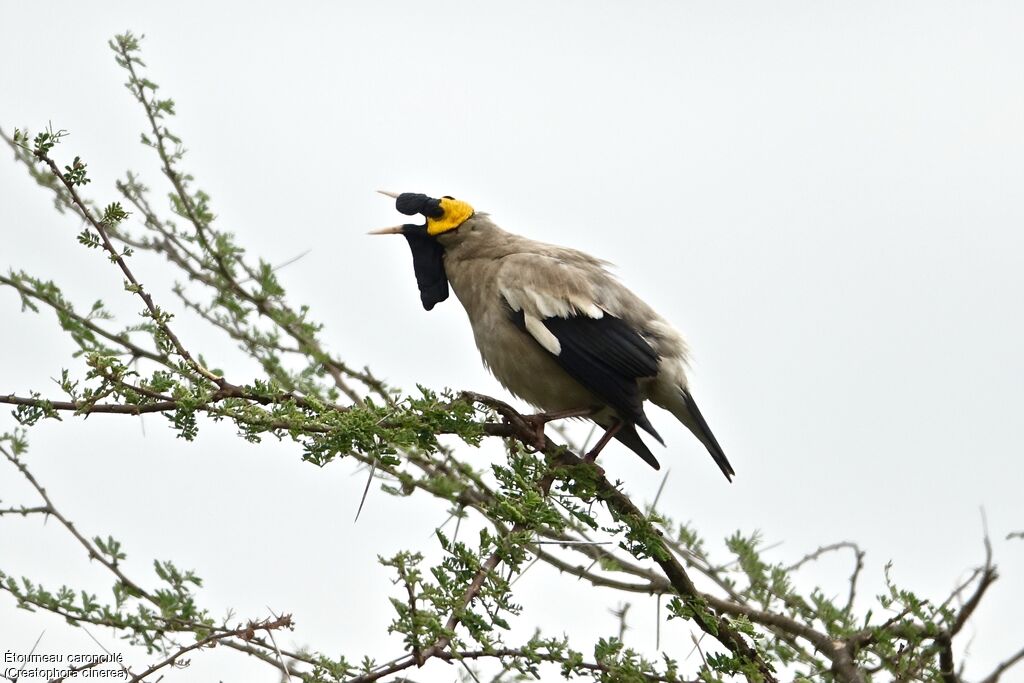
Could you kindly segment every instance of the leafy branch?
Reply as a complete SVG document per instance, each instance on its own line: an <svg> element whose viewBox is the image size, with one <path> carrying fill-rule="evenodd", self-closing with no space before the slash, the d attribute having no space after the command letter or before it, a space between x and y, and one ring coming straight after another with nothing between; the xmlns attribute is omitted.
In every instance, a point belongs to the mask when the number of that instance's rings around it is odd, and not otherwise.
<svg viewBox="0 0 1024 683"><path fill-rule="evenodd" d="M201 579L169 562L154 562L159 587L148 587L125 571L125 551L115 539L87 538L57 508L22 458L28 444L21 430L0 436L1 453L33 487L42 503L0 506L0 520L54 519L113 579L111 603L65 586L53 592L31 580L0 572L0 587L20 608L45 610L72 623L108 626L160 659L132 679L147 679L180 661L182 655L216 646L261 660L291 680L373 682L434 662L495 663L505 673L539 678L544 667L555 667L564 676L606 681L775 681L782 678L863 683L880 678L958 683L954 642L998 577L987 538L984 564L942 601L931 601L897 585L886 568L886 591L861 612L857 585L865 569L865 552L851 541L825 545L792 563L773 562L758 533L726 538L727 558L715 557L697 531L664 515L657 503L641 506L573 443L560 443L544 432L537 416L523 415L501 400L471 392L431 391L405 395L327 349L307 307L290 304L275 266L250 258L231 233L217 229L210 197L182 167L186 148L168 125L177 108L145 74L138 38L127 33L110 41L117 62L128 75L127 88L146 114L142 143L154 150L167 181L170 218L155 207L149 190L132 171L116 185L121 201L98 203L83 195L90 180L86 160L57 161L66 131L0 133L33 180L52 194L58 211L71 211L85 222L77 241L115 266L126 292L142 302L142 323L118 326L101 300L78 303L54 281L12 269L0 283L16 293L25 312L53 311L60 327L76 344L78 365L60 371L58 391L0 395L23 428L65 416L162 414L182 439L195 440L205 420L229 421L248 442L270 437L296 444L304 460L321 467L342 458L357 462L393 496L427 495L445 502L458 522L454 535L435 531L444 559L425 569L421 552L403 550L379 562L396 576L391 633L401 638L403 654L380 664L366 654L357 661L278 647L272 632L295 626L290 615L234 624L214 621L196 600ZM650 661L624 642L624 628L592 645L590 654L567 638L535 637L511 646L503 636L519 613L512 584L537 561L601 590L654 595L664 600L667 619L683 619L705 638L700 662L684 672L666 647L659 661ZM179 334L188 318L177 318L140 282L129 259L140 250L161 256L182 279L172 291L185 313L227 335L263 373L249 379L230 378ZM801 568L841 550L853 554L853 568L839 599L819 587L797 588ZM504 442L507 458L487 468L475 448L494 438ZM1002 662L983 682L994 683L1024 657L1024 650ZM458 539L458 524L469 517L479 529L478 543Z"/></svg>

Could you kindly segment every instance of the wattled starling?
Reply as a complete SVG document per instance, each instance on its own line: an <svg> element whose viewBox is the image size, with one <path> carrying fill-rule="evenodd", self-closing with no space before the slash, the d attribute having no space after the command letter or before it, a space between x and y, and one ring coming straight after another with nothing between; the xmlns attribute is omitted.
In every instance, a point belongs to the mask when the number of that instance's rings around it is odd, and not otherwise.
<svg viewBox="0 0 1024 683"><path fill-rule="evenodd" d="M483 362L509 391L546 412L547 417L586 416L607 430L598 444L587 456L592 460L613 436L658 470L658 460L638 434L637 427L664 443L643 411L647 400L670 412L701 441L729 480L735 473L691 395L686 375L688 349L682 336L656 312L608 272L606 262L576 250L538 242L500 229L486 213L476 212L468 203L449 197L435 198L413 193L383 193L395 198L398 211L409 216L422 215L426 222L376 230L373 234L403 234L411 248L415 275L425 310L449 298L449 286L466 309Z"/></svg>

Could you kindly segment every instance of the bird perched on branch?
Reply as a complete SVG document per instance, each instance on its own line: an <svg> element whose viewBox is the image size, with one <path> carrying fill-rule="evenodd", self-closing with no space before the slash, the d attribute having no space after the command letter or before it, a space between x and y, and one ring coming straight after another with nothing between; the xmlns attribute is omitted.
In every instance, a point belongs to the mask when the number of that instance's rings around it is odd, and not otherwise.
<svg viewBox="0 0 1024 683"><path fill-rule="evenodd" d="M638 427L664 444L643 410L646 399L669 411L702 442L727 478L732 479L733 469L691 395L686 376L687 348L682 335L606 270L607 263L579 251L534 241L502 230L487 215L452 197L432 198L422 194L382 192L396 200L396 209L407 216L422 215L426 222L376 230L370 234L404 234L412 251L414 270L424 308L428 310L449 297L449 284L467 312L483 362L508 390L546 412L535 417L541 422L562 417L588 417L607 430L586 458L592 461L613 436L658 470L660 465L637 431Z"/></svg>

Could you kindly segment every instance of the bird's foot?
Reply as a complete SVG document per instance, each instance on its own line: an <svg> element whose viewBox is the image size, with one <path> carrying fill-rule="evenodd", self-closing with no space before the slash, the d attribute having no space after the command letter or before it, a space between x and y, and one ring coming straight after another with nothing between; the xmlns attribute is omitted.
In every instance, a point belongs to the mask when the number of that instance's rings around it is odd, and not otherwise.
<svg viewBox="0 0 1024 683"><path fill-rule="evenodd" d="M547 423L555 420L576 417L588 417L593 415L597 411L593 408L587 408L583 409L574 409L558 411L544 412L522 416L524 421L528 423L534 430L535 445L542 451L545 443L545 430Z"/></svg>

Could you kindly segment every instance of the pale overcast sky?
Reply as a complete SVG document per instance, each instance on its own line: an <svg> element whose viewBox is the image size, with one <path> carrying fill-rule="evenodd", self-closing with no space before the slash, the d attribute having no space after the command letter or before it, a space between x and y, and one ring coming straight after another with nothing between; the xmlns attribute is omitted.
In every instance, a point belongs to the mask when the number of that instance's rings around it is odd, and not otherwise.
<svg viewBox="0 0 1024 683"><path fill-rule="evenodd" d="M72 133L59 153L84 157L94 180L86 190L101 203L117 199L112 182L130 167L164 193L154 159L137 141L145 123L105 42L126 28L143 35L148 74L179 106L173 126L190 150L185 164L210 195L220 228L231 230L251 252L278 261L312 250L280 274L293 302L309 304L333 350L400 386L469 389L506 396L481 366L464 314L454 297L428 314L421 309L405 244L364 233L400 221L375 188L458 196L512 231L591 252L616 263L619 276L686 334L694 350L693 392L739 475L729 486L699 444L664 412L650 411L669 447L655 451L671 473L663 499L666 513L691 521L715 542L734 531L760 529L781 562L833 541L856 540L868 551L863 597L876 592L887 560L899 582L939 599L983 557L981 507L986 511L1001 576L958 646L973 638L966 673L977 678L1021 645L1019 606L1024 604L1024 544L1003 538L1022 527L1024 336L1024 5L1014 2L521 2L219 3L4 3L0 63L0 126L40 129L49 122ZM402 642L384 635L394 589L375 557L413 548L437 555L431 529L445 520L444 506L425 499L394 499L374 490L359 524L351 523L364 480L346 460L318 471L290 443L243 444L227 426L203 426L198 441L186 445L157 416L138 422L99 416L33 428L29 461L63 511L88 535L113 535L126 543L130 568L146 576L151 558L174 559L207 579L199 598L217 613L233 606L242 617L292 611L299 627L284 639L335 654L396 657ZM78 223L53 212L49 199L5 153L0 168L0 265L59 280L84 305L101 296L130 320L138 306L120 291L120 275L74 241ZM571 631L582 645L615 632L614 599L538 566L517 585L524 608L515 633ZM71 349L50 316L21 314L15 294L0 288L0 393L49 392ZM5 518L0 525L0 569L108 593L109 581L56 526ZM0 594L0 649L27 650L44 628L43 650L96 650L86 635L44 616L14 611L9 596ZM273 670L212 652L166 680L275 681ZM611 446L601 463L641 499L651 499L661 479L623 447ZM227 343L184 314L181 333L227 370L251 372ZM629 644L653 653L654 603L635 597ZM169 272L143 256L139 278L170 307ZM842 592L849 569L844 557L804 576ZM0 492L6 503L34 502L14 471L2 466ZM453 681L458 670L436 663L415 675L422 681ZM689 628L673 623L679 657L689 654ZM120 646L106 631L94 632L108 648Z"/></svg>

